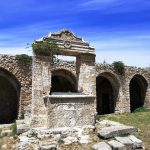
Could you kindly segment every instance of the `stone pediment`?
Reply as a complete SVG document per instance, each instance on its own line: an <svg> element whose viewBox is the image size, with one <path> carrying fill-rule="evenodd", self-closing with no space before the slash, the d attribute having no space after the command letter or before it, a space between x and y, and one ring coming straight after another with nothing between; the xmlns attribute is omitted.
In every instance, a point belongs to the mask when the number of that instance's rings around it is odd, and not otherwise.
<svg viewBox="0 0 150 150"><path fill-rule="evenodd" d="M78 37L73 33L68 30L64 29L65 30L62 30L59 32L50 33L48 37L52 38L53 40L53 38L67 41L73 41L80 42L84 42L82 38Z"/></svg>
<svg viewBox="0 0 150 150"><path fill-rule="evenodd" d="M48 41L51 40L55 42L61 50L61 53L62 55L75 56L79 55L80 53L95 54L95 49L92 47L90 47L89 43L84 41L82 38L78 37L72 32L71 32L68 30L65 29L58 32L55 32L51 33L47 36L43 37L42 38L35 41L36 42L44 41Z"/></svg>

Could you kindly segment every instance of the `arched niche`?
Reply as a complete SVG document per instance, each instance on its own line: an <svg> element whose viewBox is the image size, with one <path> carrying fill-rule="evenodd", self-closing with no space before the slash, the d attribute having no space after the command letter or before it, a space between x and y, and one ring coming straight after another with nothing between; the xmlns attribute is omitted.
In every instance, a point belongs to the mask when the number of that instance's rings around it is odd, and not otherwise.
<svg viewBox="0 0 150 150"><path fill-rule="evenodd" d="M137 75L139 74L135 75L134 75L130 82L130 86L129 84L130 90L130 109L132 113L135 109L136 109L140 107L143 107L144 106L145 98L146 93L148 84L145 78L141 75Z"/></svg>
<svg viewBox="0 0 150 150"><path fill-rule="evenodd" d="M98 115L108 114L116 112L115 111L116 103L118 96L119 89L120 85L118 80L115 76L114 74L107 72L103 72L105 73L101 73L96 79L96 87L97 103L97 111Z"/></svg>
<svg viewBox="0 0 150 150"><path fill-rule="evenodd" d="M76 78L70 71L63 69L57 69L59 70L52 71L51 88L51 93L50 91L51 95L53 92L77 92L76 79Z"/></svg>
<svg viewBox="0 0 150 150"><path fill-rule="evenodd" d="M0 124L6 124L14 122L17 119L18 115L19 107L20 89L21 87L19 82L14 75L9 72L6 70L2 68L0 68Z"/></svg>

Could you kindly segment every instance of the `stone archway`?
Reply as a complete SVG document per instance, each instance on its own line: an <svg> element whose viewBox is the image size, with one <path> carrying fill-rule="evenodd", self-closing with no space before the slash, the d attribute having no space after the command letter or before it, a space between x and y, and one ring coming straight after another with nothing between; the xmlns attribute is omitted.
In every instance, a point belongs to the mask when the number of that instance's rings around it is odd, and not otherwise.
<svg viewBox="0 0 150 150"><path fill-rule="evenodd" d="M0 124L6 124L14 122L17 118L18 116L19 106L20 88L21 87L17 79L9 72L1 68L0 69Z"/></svg>
<svg viewBox="0 0 150 150"><path fill-rule="evenodd" d="M51 88L51 92L49 93L58 92L77 92L76 83L76 78L70 71L62 69L58 69L60 70L56 70L52 72Z"/></svg>
<svg viewBox="0 0 150 150"><path fill-rule="evenodd" d="M131 79L130 84L130 108L131 112L132 112L136 109L140 107L143 107L144 106L145 98L146 93L148 84L146 80L143 76L139 75L136 75Z"/></svg>
<svg viewBox="0 0 150 150"><path fill-rule="evenodd" d="M97 109L98 115L108 114L113 113L115 112L116 102L118 97L119 87L119 83L117 79L113 74L108 72L103 72L105 73L101 73L96 79L96 86L97 102Z"/></svg>

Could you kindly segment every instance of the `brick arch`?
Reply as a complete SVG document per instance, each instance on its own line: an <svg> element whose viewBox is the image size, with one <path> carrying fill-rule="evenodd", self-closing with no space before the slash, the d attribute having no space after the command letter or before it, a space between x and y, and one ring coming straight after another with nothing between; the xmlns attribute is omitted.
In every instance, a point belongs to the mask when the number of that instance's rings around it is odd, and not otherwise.
<svg viewBox="0 0 150 150"><path fill-rule="evenodd" d="M96 78L96 82L97 104L97 110L99 114L106 114L113 113L115 112L116 104L118 100L118 96L120 87L120 82L116 75L110 72L103 72L99 74Z"/></svg>
<svg viewBox="0 0 150 150"><path fill-rule="evenodd" d="M70 89L70 92L77 92L77 80L76 76L69 70L65 69L60 68L62 69L56 69L52 70L52 81L51 81L52 83L51 92L57 91L58 92L69 92ZM59 82L57 84L59 84L59 87L58 87L55 82Z"/></svg>
<svg viewBox="0 0 150 150"><path fill-rule="evenodd" d="M134 74L130 80L129 86L130 96L130 108L131 112L140 107L143 107L145 102L146 92L147 92L148 82L144 76L140 74L135 74L135 76Z"/></svg>

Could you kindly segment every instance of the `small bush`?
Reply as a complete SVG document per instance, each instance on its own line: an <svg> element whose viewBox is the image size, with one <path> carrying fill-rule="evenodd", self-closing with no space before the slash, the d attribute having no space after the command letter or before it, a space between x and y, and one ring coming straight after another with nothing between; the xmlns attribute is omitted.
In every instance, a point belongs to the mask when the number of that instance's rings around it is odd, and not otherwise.
<svg viewBox="0 0 150 150"><path fill-rule="evenodd" d="M18 62L27 63L32 62L32 56L29 56L25 54L20 54L22 55L16 55L16 59Z"/></svg>
<svg viewBox="0 0 150 150"><path fill-rule="evenodd" d="M51 41L43 41L41 42L36 42L32 44L33 53L37 56L51 56L51 57L55 54L53 53L57 54L59 52L59 48L57 44L55 42Z"/></svg>
<svg viewBox="0 0 150 150"><path fill-rule="evenodd" d="M113 62L113 65L116 72L121 75L124 74L125 68L125 66L123 62L121 61L117 61Z"/></svg>

